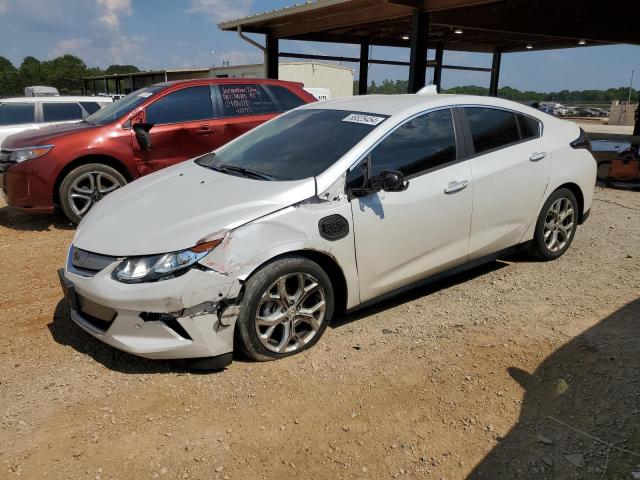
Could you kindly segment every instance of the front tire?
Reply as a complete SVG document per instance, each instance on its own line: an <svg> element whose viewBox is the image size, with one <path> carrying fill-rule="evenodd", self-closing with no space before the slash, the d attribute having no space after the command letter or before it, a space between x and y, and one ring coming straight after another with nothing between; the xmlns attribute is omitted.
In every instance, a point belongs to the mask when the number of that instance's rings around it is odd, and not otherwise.
<svg viewBox="0 0 640 480"><path fill-rule="evenodd" d="M561 188L552 193L545 203L540 213L537 221L533 240L531 246L531 253L538 258L545 261L556 259L563 255L572 243L578 224L578 203L574 194L569 189Z"/></svg>
<svg viewBox="0 0 640 480"><path fill-rule="evenodd" d="M60 200L63 212L72 223L78 224L84 215L89 211L92 206L106 195L127 184L125 177L115 169L107 165L94 163L80 166L69 172L61 183L59 191Z"/></svg>
<svg viewBox="0 0 640 480"><path fill-rule="evenodd" d="M332 285L325 271L316 263L304 257L295 256L282 258L264 266L247 281L240 314L236 323L236 338L245 354L254 360L265 361L277 359L296 354L313 346L318 341L325 331L334 311L334 295Z"/></svg>

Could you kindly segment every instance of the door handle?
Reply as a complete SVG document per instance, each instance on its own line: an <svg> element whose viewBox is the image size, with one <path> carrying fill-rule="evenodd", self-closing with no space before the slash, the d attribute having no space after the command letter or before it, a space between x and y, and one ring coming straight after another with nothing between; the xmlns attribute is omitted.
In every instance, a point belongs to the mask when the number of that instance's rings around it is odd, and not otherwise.
<svg viewBox="0 0 640 480"><path fill-rule="evenodd" d="M536 153L532 153L530 157L530 161L535 162L539 161L545 158L546 156L546 152L534 152Z"/></svg>
<svg viewBox="0 0 640 480"><path fill-rule="evenodd" d="M450 182L444 191L447 194L455 193L460 191L464 189L468 186L469 182L468 180Z"/></svg>
<svg viewBox="0 0 640 480"><path fill-rule="evenodd" d="M212 133L213 130L211 129L209 125L201 125L197 131L198 134L206 135Z"/></svg>

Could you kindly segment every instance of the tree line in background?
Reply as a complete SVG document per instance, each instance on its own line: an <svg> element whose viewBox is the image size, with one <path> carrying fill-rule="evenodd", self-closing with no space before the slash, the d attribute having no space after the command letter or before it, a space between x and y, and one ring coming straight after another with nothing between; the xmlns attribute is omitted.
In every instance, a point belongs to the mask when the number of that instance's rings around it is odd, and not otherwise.
<svg viewBox="0 0 640 480"><path fill-rule="evenodd" d="M47 61L41 61L31 56L25 57L20 66L16 68L7 58L0 56L0 97L23 96L25 87L30 86L42 85L55 87L63 94L82 94L82 77L108 74L138 72L138 68L133 65L112 65L105 69L87 67L83 60L75 56L67 54Z"/></svg>
<svg viewBox="0 0 640 480"><path fill-rule="evenodd" d="M0 56L0 97L22 96L26 86L43 85L56 87L63 94L82 94L82 77L135 72L141 71L134 65L112 65L104 70L96 67L87 67L83 60L75 56L67 54L55 58L51 60L41 61L32 56L25 57L19 67L15 67L7 58ZM544 93L529 91L522 91L509 87L503 87L498 90L499 97L516 101L543 101L609 103L614 100L627 101L629 94L629 87L612 88L605 90L564 91ZM379 85L374 82L368 87L368 94L387 94L406 93L408 84L406 80L392 80L386 79ZM441 93L488 95L490 89L477 86L460 86L445 90ZM638 102L640 98L640 91L631 89L631 102ZM357 80L354 84L354 93L358 90Z"/></svg>
<svg viewBox="0 0 640 480"><path fill-rule="evenodd" d="M506 86L498 89L498 97L516 101L539 101L574 102L603 103L609 103L615 100L626 101L629 96L629 87L612 88L605 90L593 90L571 91L567 90L545 93L530 91L522 91ZM395 94L407 92L408 82L404 80L392 80L386 79L379 85L374 81L368 88L368 94ZM476 95L486 96L490 93L488 88L476 86L461 86L448 89L443 89L441 93ZM640 91L631 88L631 102L636 103L640 100ZM354 92L357 92L357 80L354 84Z"/></svg>

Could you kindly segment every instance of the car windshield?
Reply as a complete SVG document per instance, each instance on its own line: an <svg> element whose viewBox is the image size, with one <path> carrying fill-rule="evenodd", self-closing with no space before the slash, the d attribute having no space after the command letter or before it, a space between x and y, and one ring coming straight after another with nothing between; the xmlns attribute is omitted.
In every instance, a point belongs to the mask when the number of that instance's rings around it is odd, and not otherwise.
<svg viewBox="0 0 640 480"><path fill-rule="evenodd" d="M110 104L90 115L85 120L86 122L98 125L105 125L114 121L133 110L149 98L159 92L165 89L167 86L152 86L137 90L127 95L121 99Z"/></svg>
<svg viewBox="0 0 640 480"><path fill-rule="evenodd" d="M221 150L216 154L208 154L196 160L199 165L232 174L272 180L299 180L315 176L321 173L333 164L389 116L383 115L341 110L319 109L301 109L285 114L253 130L249 133Z"/></svg>

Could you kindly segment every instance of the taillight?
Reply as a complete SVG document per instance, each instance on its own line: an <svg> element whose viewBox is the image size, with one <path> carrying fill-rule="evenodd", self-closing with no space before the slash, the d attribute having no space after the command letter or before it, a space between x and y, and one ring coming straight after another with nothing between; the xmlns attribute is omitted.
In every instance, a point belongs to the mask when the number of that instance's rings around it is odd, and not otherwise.
<svg viewBox="0 0 640 480"><path fill-rule="evenodd" d="M591 152L592 150L591 144L589 139L585 131L580 127L580 134L577 139L570 143L570 146L575 149L585 149Z"/></svg>

